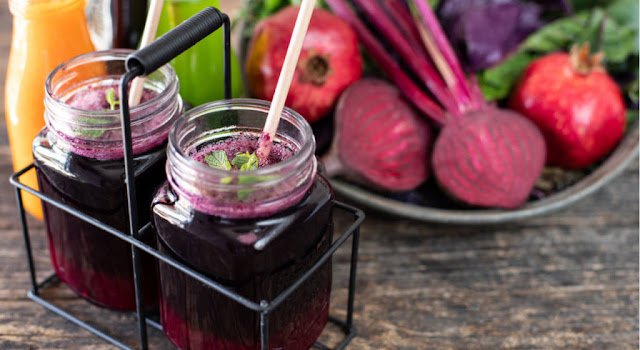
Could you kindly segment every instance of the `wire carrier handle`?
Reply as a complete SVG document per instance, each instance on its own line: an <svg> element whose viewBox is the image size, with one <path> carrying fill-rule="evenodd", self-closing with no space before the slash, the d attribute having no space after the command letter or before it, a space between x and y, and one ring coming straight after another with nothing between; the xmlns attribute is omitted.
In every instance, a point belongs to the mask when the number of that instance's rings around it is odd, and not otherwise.
<svg viewBox="0 0 640 350"><path fill-rule="evenodd" d="M223 58L224 90L225 99L231 98L230 49L230 21L227 15L212 7L207 7L171 30L147 46L129 55L124 63L128 71L122 77L120 83L120 108L123 138L125 177L129 218L129 234L134 238L139 238L139 231L136 193L129 105L128 98L129 94L128 89L129 83L137 76L147 76L222 26L224 31L224 54ZM133 245L131 245L134 275L134 280L141 350L148 350L147 331L142 286L141 250Z"/></svg>
<svg viewBox="0 0 640 350"><path fill-rule="evenodd" d="M207 7L163 35L147 46L129 55L126 60L126 65L127 71L136 71L138 76L146 76L173 59L180 54L224 25L224 66L225 98L230 98L230 71L229 67L230 59L230 21L228 16L217 9L213 7Z"/></svg>

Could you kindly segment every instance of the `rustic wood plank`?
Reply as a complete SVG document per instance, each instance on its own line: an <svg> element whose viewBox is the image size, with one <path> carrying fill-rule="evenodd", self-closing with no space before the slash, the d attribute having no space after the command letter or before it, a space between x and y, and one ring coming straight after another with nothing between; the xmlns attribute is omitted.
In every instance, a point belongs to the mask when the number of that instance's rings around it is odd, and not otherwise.
<svg viewBox="0 0 640 350"><path fill-rule="evenodd" d="M570 207L553 214L513 224L482 226L450 226L422 223L399 219L371 212L362 228L359 262L355 320L358 334L349 349L638 349L638 161L621 175L601 190ZM26 298L29 280L13 189L6 180L0 180L0 331L0 349L116 349L89 333L49 312ZM78 299L65 287L59 285L46 291L47 298L107 331L121 336L128 345L136 343L135 320L131 315L106 311ZM338 251L334 259L334 284L332 298L332 314L344 316L349 258L349 250ZM51 272L43 224L30 219L31 236L38 274L41 279ZM7 61L10 20L6 1L0 4L0 79L3 87ZM12 172L5 124L0 122L0 179L7 179ZM151 333L152 350L173 348L159 331ZM340 332L330 325L321 339L333 345L340 340ZM338 231L350 224L345 217L337 221ZM230 4L234 0L223 0L222 8Z"/></svg>

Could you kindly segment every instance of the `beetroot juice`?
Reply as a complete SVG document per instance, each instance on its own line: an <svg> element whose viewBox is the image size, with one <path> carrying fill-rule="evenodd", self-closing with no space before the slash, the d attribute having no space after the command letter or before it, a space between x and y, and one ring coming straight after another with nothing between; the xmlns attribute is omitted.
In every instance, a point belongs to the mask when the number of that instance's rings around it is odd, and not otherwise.
<svg viewBox="0 0 640 350"><path fill-rule="evenodd" d="M159 250L258 304L263 300L270 302L305 273L330 248L333 232L332 216L333 192L328 181L318 174L314 150L315 146L309 125L295 112L285 109L268 162L255 170L246 171L217 169L207 164L206 157L216 151L223 151L230 161L239 153L254 153L269 107L267 102L244 99L205 104L187 113L177 121L169 136L167 172L168 182L159 189L153 203L153 222L157 231ZM260 349L260 315L162 262L159 265L161 318L164 332L179 349ZM269 315L269 347L273 349L309 349L321 333L328 319L331 278L331 264L329 260Z"/></svg>
<svg viewBox="0 0 640 350"><path fill-rule="evenodd" d="M121 130L118 106L112 110L106 96L112 88L113 101L120 99L117 92L119 77L125 72L124 61L130 50L112 50L82 55L64 63L51 73L46 83L45 106L45 120L47 124L33 142L34 160L40 191L58 201L81 211L123 232L129 230ZM136 309L133 269L130 245L96 227L43 201L44 217L52 264L58 277L80 296L96 304L118 310L131 311ZM141 104L131 110L134 161L139 221L142 225L149 221L149 207L154 192L165 179L166 141L170 126L179 114L182 106L175 74L168 65L149 76L145 87ZM151 257L143 255L143 290L147 307L157 306L157 280L155 262ZM154 237L143 237L149 244L154 243Z"/></svg>

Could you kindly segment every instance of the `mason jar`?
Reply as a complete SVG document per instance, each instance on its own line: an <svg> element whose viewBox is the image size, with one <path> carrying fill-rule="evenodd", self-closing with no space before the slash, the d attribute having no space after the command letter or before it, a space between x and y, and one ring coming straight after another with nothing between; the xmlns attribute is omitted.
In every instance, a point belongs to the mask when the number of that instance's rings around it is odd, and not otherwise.
<svg viewBox="0 0 640 350"><path fill-rule="evenodd" d="M45 83L45 125L33 142L34 161L40 191L58 201L93 217L122 232L129 231L122 134L118 101L119 80L125 72L125 59L133 50L108 50L78 56L63 63L51 72ZM44 218L52 264L58 277L80 296L96 304L117 310L132 311L136 309L131 251L129 244L94 226L43 201ZM166 143L170 127L181 112L182 106L177 78L172 68L167 64L146 78L141 104L130 108L133 145L137 207L141 226L150 220L149 208L154 191L165 181ZM148 307L157 306L157 276L155 262L150 256L143 255L144 298ZM154 237L142 237L149 243L154 243Z"/></svg>
<svg viewBox="0 0 640 350"><path fill-rule="evenodd" d="M232 160L238 153L255 152L269 109L269 102L249 99L238 99L209 103L193 109L179 118L169 135L167 181L158 191L152 204L153 222L157 232L158 250L254 302L271 301L304 274L330 248L333 232L332 214L333 204L333 191L328 181L317 172L317 161L314 155L315 143L309 124L296 112L285 108L275 138L268 165L249 171L218 169L207 164L206 157L216 151L224 151L228 160ZM161 319L164 332L179 349L260 349L260 315L161 261L159 265ZM330 259L269 315L270 348L287 349L308 349L321 333L328 319L331 284L331 264Z"/></svg>

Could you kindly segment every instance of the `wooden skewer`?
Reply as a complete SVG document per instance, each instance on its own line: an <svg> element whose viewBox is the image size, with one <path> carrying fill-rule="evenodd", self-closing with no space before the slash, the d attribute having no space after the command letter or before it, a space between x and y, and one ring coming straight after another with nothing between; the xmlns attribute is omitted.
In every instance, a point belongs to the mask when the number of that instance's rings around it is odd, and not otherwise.
<svg viewBox="0 0 640 350"><path fill-rule="evenodd" d="M316 0L303 0L301 4L292 35L285 58L270 108L256 154L260 160L266 160L268 158L284 106L302 47L313 11Z"/></svg>
<svg viewBox="0 0 640 350"><path fill-rule="evenodd" d="M139 47L141 49L153 42L155 38L163 5L164 0L151 0L149 11L147 16L143 33ZM137 77L132 81L132 85L129 94L129 103L130 107L138 105L141 99L146 77Z"/></svg>

